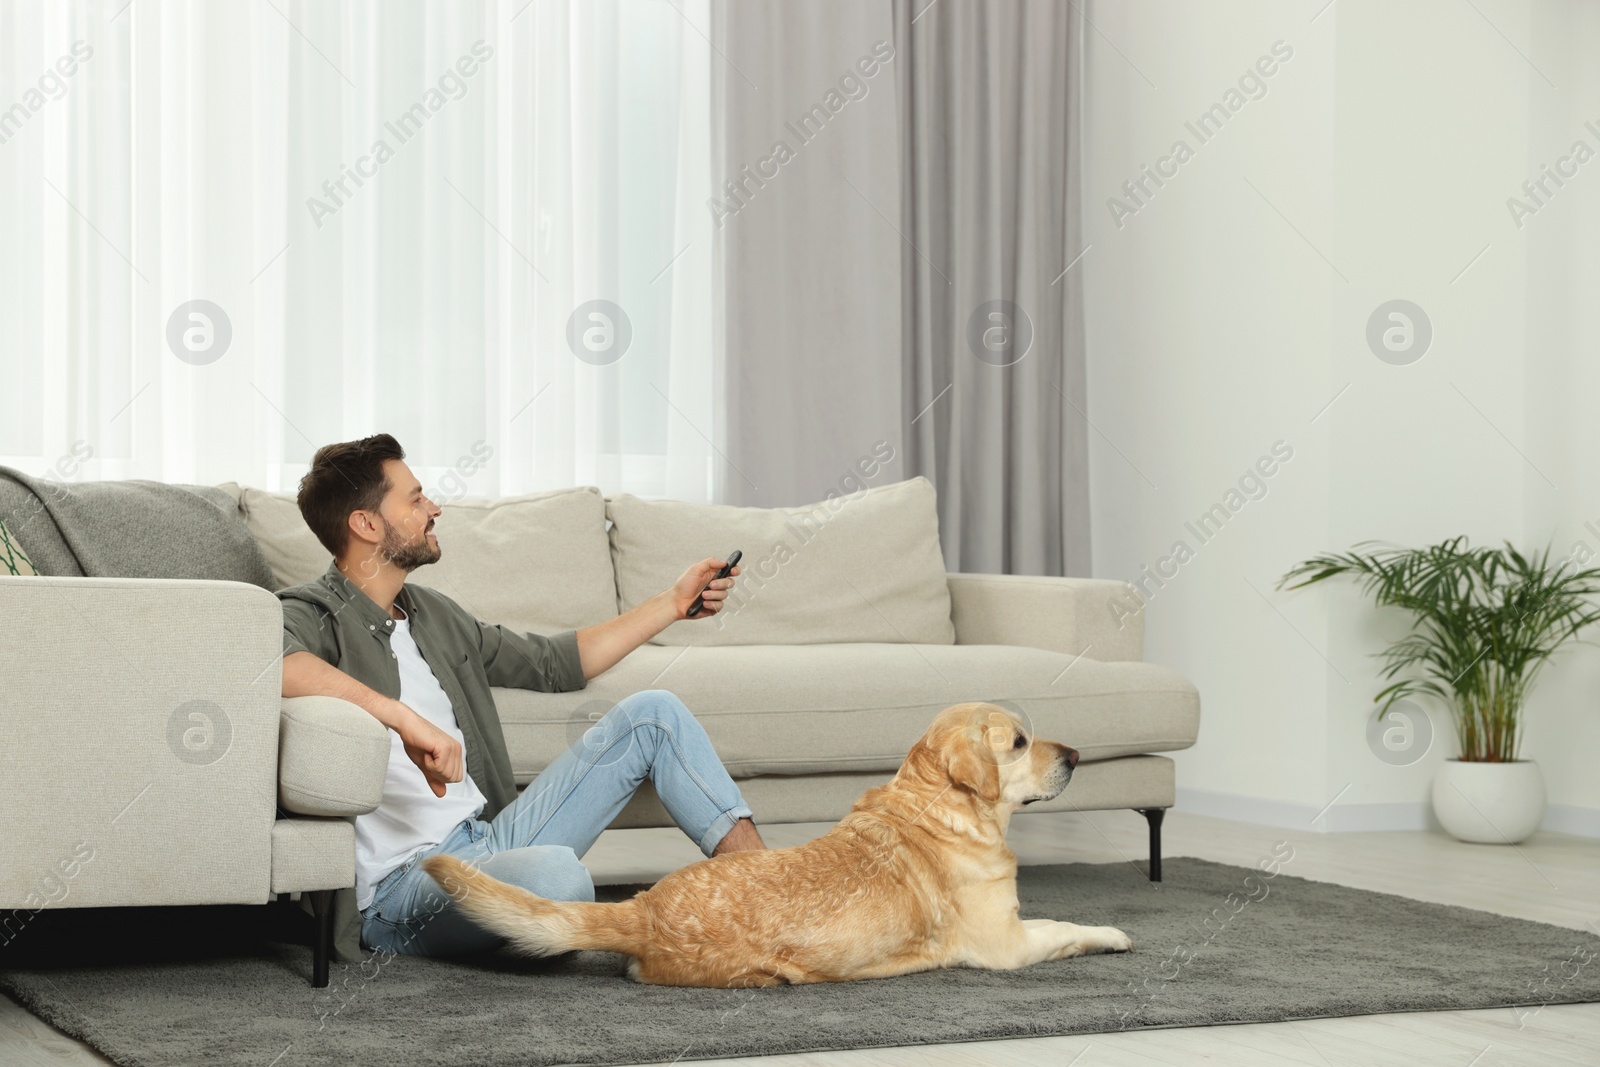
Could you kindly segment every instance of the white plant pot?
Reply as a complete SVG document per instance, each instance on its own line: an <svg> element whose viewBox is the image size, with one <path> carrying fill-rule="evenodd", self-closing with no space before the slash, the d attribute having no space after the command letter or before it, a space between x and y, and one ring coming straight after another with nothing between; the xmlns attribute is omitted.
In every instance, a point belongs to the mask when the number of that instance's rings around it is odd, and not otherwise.
<svg viewBox="0 0 1600 1067"><path fill-rule="evenodd" d="M1540 826L1546 807L1546 792L1541 772L1533 760L1501 763L1471 762L1452 759L1445 762L1435 776L1432 789L1433 809L1444 829L1459 840L1476 843L1515 844L1525 840Z"/></svg>

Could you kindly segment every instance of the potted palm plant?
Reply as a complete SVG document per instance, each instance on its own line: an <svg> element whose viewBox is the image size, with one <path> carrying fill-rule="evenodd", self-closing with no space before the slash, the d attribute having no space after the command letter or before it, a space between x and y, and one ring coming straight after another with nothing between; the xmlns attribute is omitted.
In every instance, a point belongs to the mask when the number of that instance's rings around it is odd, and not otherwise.
<svg viewBox="0 0 1600 1067"><path fill-rule="evenodd" d="M1390 682L1376 695L1381 717L1401 698L1433 697L1447 706L1455 723L1460 756L1446 762L1432 784L1433 810L1446 830L1461 840L1489 843L1517 843L1537 829L1545 810L1545 787L1537 763L1518 759L1520 721L1527 695L1539 673L1559 649L1600 616L1592 597L1600 591L1600 569L1579 567L1570 560L1551 561L1549 549L1525 557L1508 543L1502 548L1471 548L1464 536L1418 550L1366 541L1347 554L1324 554L1294 566L1277 585L1291 590L1336 577L1351 577L1380 606L1398 606L1414 616L1412 631L1383 651L1381 676Z"/></svg>

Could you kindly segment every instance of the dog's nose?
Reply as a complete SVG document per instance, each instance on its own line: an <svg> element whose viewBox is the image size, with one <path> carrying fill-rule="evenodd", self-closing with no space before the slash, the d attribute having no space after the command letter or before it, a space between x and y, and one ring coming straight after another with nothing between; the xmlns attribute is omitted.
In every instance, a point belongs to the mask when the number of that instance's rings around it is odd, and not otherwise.
<svg viewBox="0 0 1600 1067"><path fill-rule="evenodd" d="M1065 753L1065 758L1069 769L1075 768L1079 760L1079 752L1071 747L1063 746Z"/></svg>

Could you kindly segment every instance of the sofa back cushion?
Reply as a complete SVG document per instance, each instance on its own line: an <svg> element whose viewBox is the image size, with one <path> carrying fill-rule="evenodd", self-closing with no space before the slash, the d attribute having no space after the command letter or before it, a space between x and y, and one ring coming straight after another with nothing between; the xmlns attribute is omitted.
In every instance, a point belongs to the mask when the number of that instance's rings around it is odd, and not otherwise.
<svg viewBox="0 0 1600 1067"><path fill-rule="evenodd" d="M767 509L646 500L623 493L606 499L620 607L625 610L670 586L690 564L712 555L723 559L734 549L742 550L741 573L726 607L713 618L671 626L653 641L663 645L763 645L865 642L952 644L954 640L946 572L939 542L935 490L924 477L795 507Z"/></svg>
<svg viewBox="0 0 1600 1067"><path fill-rule="evenodd" d="M604 501L596 487L578 488L492 500L465 499L444 505L434 528L442 551L440 562L416 569L407 580L442 592L483 621L545 634L604 621L616 615L616 594L605 528ZM219 487L236 494L246 522L283 588L318 579L327 570L332 558L302 519L294 495L231 485Z"/></svg>

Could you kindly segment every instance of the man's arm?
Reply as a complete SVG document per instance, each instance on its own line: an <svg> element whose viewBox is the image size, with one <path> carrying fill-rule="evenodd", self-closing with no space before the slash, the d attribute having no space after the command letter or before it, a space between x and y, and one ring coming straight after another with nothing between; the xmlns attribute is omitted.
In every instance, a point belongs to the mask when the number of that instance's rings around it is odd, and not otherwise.
<svg viewBox="0 0 1600 1067"><path fill-rule="evenodd" d="M400 736L407 754L425 775L432 790L439 797L445 796L445 784L464 780L463 755L460 744L400 701L383 695L330 664L312 652L302 650L286 654L283 659L282 696L289 697L316 695L334 696L359 706Z"/></svg>
<svg viewBox="0 0 1600 1067"><path fill-rule="evenodd" d="M578 630L576 635L583 672L586 680L598 676L673 623L687 618L687 611L697 597L703 596L705 606L694 621L708 618L720 611L740 569L735 565L728 578L712 580L724 565L724 560L709 558L690 567L670 588L611 620Z"/></svg>

